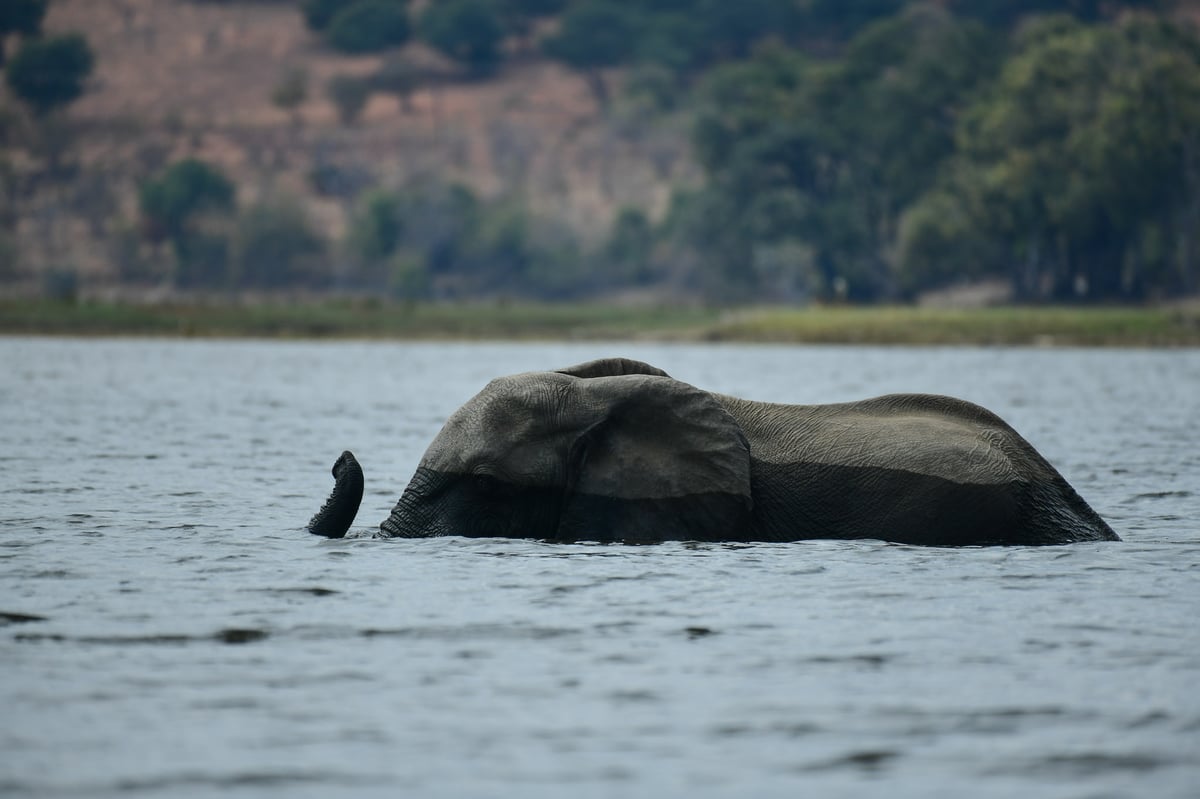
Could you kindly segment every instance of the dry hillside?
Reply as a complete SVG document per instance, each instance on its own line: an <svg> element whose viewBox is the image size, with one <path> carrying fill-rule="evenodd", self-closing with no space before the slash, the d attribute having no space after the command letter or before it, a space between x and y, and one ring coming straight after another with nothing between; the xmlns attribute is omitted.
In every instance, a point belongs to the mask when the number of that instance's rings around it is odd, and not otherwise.
<svg viewBox="0 0 1200 799"><path fill-rule="evenodd" d="M98 282L115 273L112 240L133 240L138 185L173 160L194 155L219 164L236 180L242 203L276 192L300 197L329 237L343 234L355 191L365 185L395 186L416 175L436 174L466 182L484 195L519 190L539 212L558 215L586 235L604 232L615 211L626 204L657 212L665 206L671 184L696 179L687 154L682 123L618 107L601 116L583 79L558 65L535 58L514 59L495 79L480 83L443 79L415 91L406 107L395 96L376 93L355 125L341 124L325 89L336 74L368 75L380 67L382 57L345 57L328 50L306 28L294 5L279 3L206 3L183 0L53 0L45 25L48 32L84 32L96 54L96 67L87 95L70 107L57 129L43 130L15 117L12 98L0 99L8 107L5 160L10 164L10 204L18 217L15 240L19 275L29 276L52 266L73 266ZM307 75L307 99L292 112L273 104L271 95L288 73L297 70ZM419 45L410 45L402 54L430 74L447 76L452 68ZM318 193L310 179L315 169L347 176L348 191ZM46 166L55 147L70 169L49 177Z"/></svg>

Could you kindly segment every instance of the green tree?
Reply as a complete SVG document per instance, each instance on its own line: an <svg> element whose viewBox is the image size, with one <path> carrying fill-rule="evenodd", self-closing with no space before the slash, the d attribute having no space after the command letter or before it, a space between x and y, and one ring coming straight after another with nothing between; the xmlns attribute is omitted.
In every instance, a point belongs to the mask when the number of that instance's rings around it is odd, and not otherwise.
<svg viewBox="0 0 1200 799"><path fill-rule="evenodd" d="M637 15L618 2L611 0L585 0L579 4L570 6L562 17L559 33L544 43L545 52L550 56L583 73L598 102L607 107L609 94L602 70L626 62L637 50Z"/></svg>
<svg viewBox="0 0 1200 799"><path fill-rule="evenodd" d="M802 23L807 36L814 38L827 38L839 41L849 40L866 27L887 17L896 15L910 0L855 0L851 3L844 0L808 0L804 7ZM999 2L1008 2L1011 0L995 0Z"/></svg>
<svg viewBox="0 0 1200 799"><path fill-rule="evenodd" d="M501 8L504 13L518 14L532 18L544 17L559 13L567 6L569 0L499 0Z"/></svg>
<svg viewBox="0 0 1200 799"><path fill-rule="evenodd" d="M313 228L301 206L296 202L284 200L260 203L251 207L239 217L234 243L235 283L245 287L273 288L303 283L318 286L322 281L322 263L327 243Z"/></svg>
<svg viewBox="0 0 1200 799"><path fill-rule="evenodd" d="M300 6L307 27L311 30L319 32L325 31L330 25L334 18L341 12L360 1L361 0L303 0Z"/></svg>
<svg viewBox="0 0 1200 799"><path fill-rule="evenodd" d="M375 52L402 45L409 39L411 32L407 4L404 0L361 0L336 13L329 23L326 38L331 47L346 53L358 54Z"/></svg>
<svg viewBox="0 0 1200 799"><path fill-rule="evenodd" d="M176 266L172 280L177 287L186 289L203 288L225 288L229 285L230 241L226 231L197 226L184 230L173 242L176 258Z"/></svg>
<svg viewBox="0 0 1200 799"><path fill-rule="evenodd" d="M39 116L43 116L58 108L69 104L83 94L85 82L90 75L94 65L94 56L85 38L77 34L65 35L26 41L8 64L6 79L13 92Z"/></svg>
<svg viewBox="0 0 1200 799"><path fill-rule="evenodd" d="M645 283L649 281L652 250L654 245L654 231L649 219L642 210L635 208L623 208L615 220L604 248L604 257L618 282Z"/></svg>
<svg viewBox="0 0 1200 799"><path fill-rule="evenodd" d="M711 52L705 37L704 21L693 13L673 12L649 14L642 17L634 55L635 60L647 65L666 68L677 76L687 78L708 62Z"/></svg>
<svg viewBox="0 0 1200 799"><path fill-rule="evenodd" d="M960 193L946 189L936 189L928 192L905 210L899 221L896 244L897 280L902 295L910 298L923 290L945 286L982 277L995 270L997 259L995 250L976 228L970 209Z"/></svg>
<svg viewBox="0 0 1200 799"><path fill-rule="evenodd" d="M356 256L367 263L380 262L395 254L401 242L403 227L401 200L396 194L386 191L377 191L368 195L352 223L350 234L350 245Z"/></svg>
<svg viewBox="0 0 1200 799"><path fill-rule="evenodd" d="M956 14L979 19L990 25L1005 27L1014 26L1023 19L1034 15L1057 14L1069 14L1082 21L1093 22L1133 9L1153 9L1165 7L1163 0L950 0L949 7Z"/></svg>
<svg viewBox="0 0 1200 799"><path fill-rule="evenodd" d="M504 28L507 33L522 38L528 36L536 19L560 13L567 4L567 0L495 0L495 4Z"/></svg>
<svg viewBox="0 0 1200 799"><path fill-rule="evenodd" d="M850 42L840 65L820 87L818 104L830 117L843 146L841 155L851 167L857 206L868 213L862 222L868 248L879 253L889 249L900 213L935 182L939 165L956 151L955 135L959 116L998 70L1002 53L982 26L964 22L933 8L918 6L868 27Z"/></svg>
<svg viewBox="0 0 1200 799"><path fill-rule="evenodd" d="M277 107L289 113L292 118L293 125L298 127L300 123L299 108L306 100L308 96L308 72L302 68L292 67L285 71L271 93L271 101Z"/></svg>
<svg viewBox="0 0 1200 799"><path fill-rule="evenodd" d="M391 260L388 278L388 290L393 297L408 301L426 298L430 290L430 279L425 263L419 255L408 253L400 253Z"/></svg>
<svg viewBox="0 0 1200 799"><path fill-rule="evenodd" d="M719 68L707 82L694 136L697 155L709 173L710 189L698 207L705 219L705 253L719 259L724 281L754 288L764 258L777 264L780 246L803 245L809 255L795 278L832 297L865 300L896 295L901 289L894 273L893 251L899 220L906 206L932 185L943 162L954 153L957 117L978 88L992 76L997 60L985 30L932 8L918 7L873 25L853 39L841 60L811 64L787 50L771 50L748 62Z"/></svg>
<svg viewBox="0 0 1200 799"><path fill-rule="evenodd" d="M173 163L157 178L143 184L140 195L140 208L145 222L149 228L151 238L170 238L178 234L195 215L210 211L227 211L234 207L234 186L218 169L200 160L190 158Z"/></svg>
<svg viewBox="0 0 1200 799"><path fill-rule="evenodd" d="M799 9L794 0L741 0L735 4L724 0L699 0L694 13L699 18L707 48L717 59L740 58L748 56L754 44L767 37L789 39L799 32L802 20Z"/></svg>
<svg viewBox="0 0 1200 799"><path fill-rule="evenodd" d="M471 279L473 289L491 292L511 290L523 282L536 257L532 236L534 222L525 204L512 199L492 203L480 218L478 228L473 231L465 249L462 269Z"/></svg>
<svg viewBox="0 0 1200 799"><path fill-rule="evenodd" d="M1133 15L1116 25L1090 26L1051 17L1022 31L1018 51L1006 64L993 91L978 102L964 119L958 197L971 210L977 233L995 243L1021 297L1105 299L1138 296L1152 287L1168 291L1187 290L1195 286L1195 243L1200 224L1200 43L1193 32L1157 18Z"/></svg>
<svg viewBox="0 0 1200 799"><path fill-rule="evenodd" d="M291 111L307 99L308 76L305 69L292 67L286 70L272 91L271 100L273 104L285 110Z"/></svg>
<svg viewBox="0 0 1200 799"><path fill-rule="evenodd" d="M432 279L442 277L460 269L464 259L464 250L478 229L482 211L480 202L470 189L460 184L421 181L413 183L395 194L396 217L399 221L399 241L396 251L405 250L418 256Z"/></svg>
<svg viewBox="0 0 1200 799"><path fill-rule="evenodd" d="M423 36L429 43L449 57L463 64L475 75L486 75L494 70L500 58L500 47L504 34L501 14L494 0L447 0L431 4L422 15L420 28Z"/></svg>
<svg viewBox="0 0 1200 799"><path fill-rule="evenodd" d="M345 125L351 125L356 122L364 109L370 97L372 89L371 79L350 75L334 75L327 85L327 94L336 107L340 121Z"/></svg>
<svg viewBox="0 0 1200 799"><path fill-rule="evenodd" d="M225 216L235 207L235 192L233 184L216 168L196 159L187 159L173 163L158 177L142 184L139 200L144 235L152 242L169 241L173 246L179 266L175 281L181 286L216 285L224 282L228 251L227 238L206 228L199 220L208 215Z"/></svg>
<svg viewBox="0 0 1200 799"><path fill-rule="evenodd" d="M48 0L5 0L0 6L0 67L4 66L6 58L4 46L5 39L12 34L18 34L27 37L35 36L41 33L41 25L47 9Z"/></svg>
<svg viewBox="0 0 1200 799"><path fill-rule="evenodd" d="M385 60L374 74L370 76L370 86L375 91L395 95L399 100L403 109L407 111L411 111L411 95L421 86L422 76L420 68L403 57L396 55Z"/></svg>

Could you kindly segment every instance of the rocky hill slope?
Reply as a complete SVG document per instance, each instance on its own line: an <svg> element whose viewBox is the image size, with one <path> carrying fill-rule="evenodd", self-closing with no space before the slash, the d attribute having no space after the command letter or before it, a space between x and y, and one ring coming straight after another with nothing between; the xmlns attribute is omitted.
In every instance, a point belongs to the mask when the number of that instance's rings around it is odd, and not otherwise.
<svg viewBox="0 0 1200 799"><path fill-rule="evenodd" d="M370 187L395 187L414 177L431 175L464 182L484 197L518 192L534 211L561 218L584 236L602 236L619 208L633 206L655 215L665 207L672 186L699 179L688 156L685 121L619 105L601 113L582 76L535 56L513 59L490 81L472 82L455 78L452 67L416 43L399 53L428 79L404 102L392 94L374 93L356 123L343 124L327 94L327 83L337 75L365 76L378 71L385 57L350 57L330 51L306 26L293 3L206 3L181 0L53 0L44 25L47 33L83 32L96 54L96 67L86 95L70 107L58 123L36 126L16 112L14 99L2 96L8 211L18 216L11 239L8 282L65 266L99 283L114 275L122 248L136 247L137 187L176 159L193 156L218 164L236 183L240 205L274 194L299 198L323 233L333 242L342 236L359 192ZM271 101L279 85L296 74L303 76L305 99L289 111Z"/></svg>

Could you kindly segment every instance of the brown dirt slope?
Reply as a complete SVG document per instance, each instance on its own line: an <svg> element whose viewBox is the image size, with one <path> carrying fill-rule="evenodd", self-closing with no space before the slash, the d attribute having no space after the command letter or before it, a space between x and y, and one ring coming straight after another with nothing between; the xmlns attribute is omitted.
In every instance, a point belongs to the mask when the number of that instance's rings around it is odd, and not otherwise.
<svg viewBox="0 0 1200 799"><path fill-rule="evenodd" d="M81 167L75 178L48 188L36 175L44 167L47 136L26 123L26 135L5 156L22 179L15 237L23 274L69 263L98 278L114 272L110 247L115 231L129 233L136 221L137 185L175 159L191 155L217 162L236 180L241 203L274 193L299 197L330 238L342 235L353 204L353 192L321 195L309 177L317 167L354 174L359 185L396 186L413 177L435 175L466 182L485 196L519 191L537 211L558 216L586 235L602 234L618 209L629 204L657 214L664 208L672 185L697 179L687 153L684 121L621 106L601 115L581 76L534 56L514 59L493 79L481 83L442 79L414 92L407 108L393 95L374 94L357 124L341 125L325 89L336 74L367 75L379 68L382 57L346 57L330 51L307 29L294 5L276 2L205 3L188 0L53 0L45 23L49 32L77 31L86 35L96 54L96 69L87 94L69 109L60 133L67 158ZM293 113L274 106L270 97L285 75L298 68L307 75L307 98ZM401 53L431 75L447 75L453 68L416 43Z"/></svg>

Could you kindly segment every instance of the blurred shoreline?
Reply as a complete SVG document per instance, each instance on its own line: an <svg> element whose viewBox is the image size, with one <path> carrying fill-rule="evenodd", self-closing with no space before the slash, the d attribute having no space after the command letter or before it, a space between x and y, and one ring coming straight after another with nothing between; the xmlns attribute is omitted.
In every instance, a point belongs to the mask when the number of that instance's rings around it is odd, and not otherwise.
<svg viewBox="0 0 1200 799"><path fill-rule="evenodd" d="M153 303L89 300L0 299L0 335L115 336L300 339L449 340L610 340L825 344L999 346L1200 347L1200 304L1194 302L1141 307L1006 306L970 309L908 306L753 306L734 308L659 305L641 306L594 303L536 303L501 300L465 303L407 303L364 298L220 301L212 298Z"/></svg>

